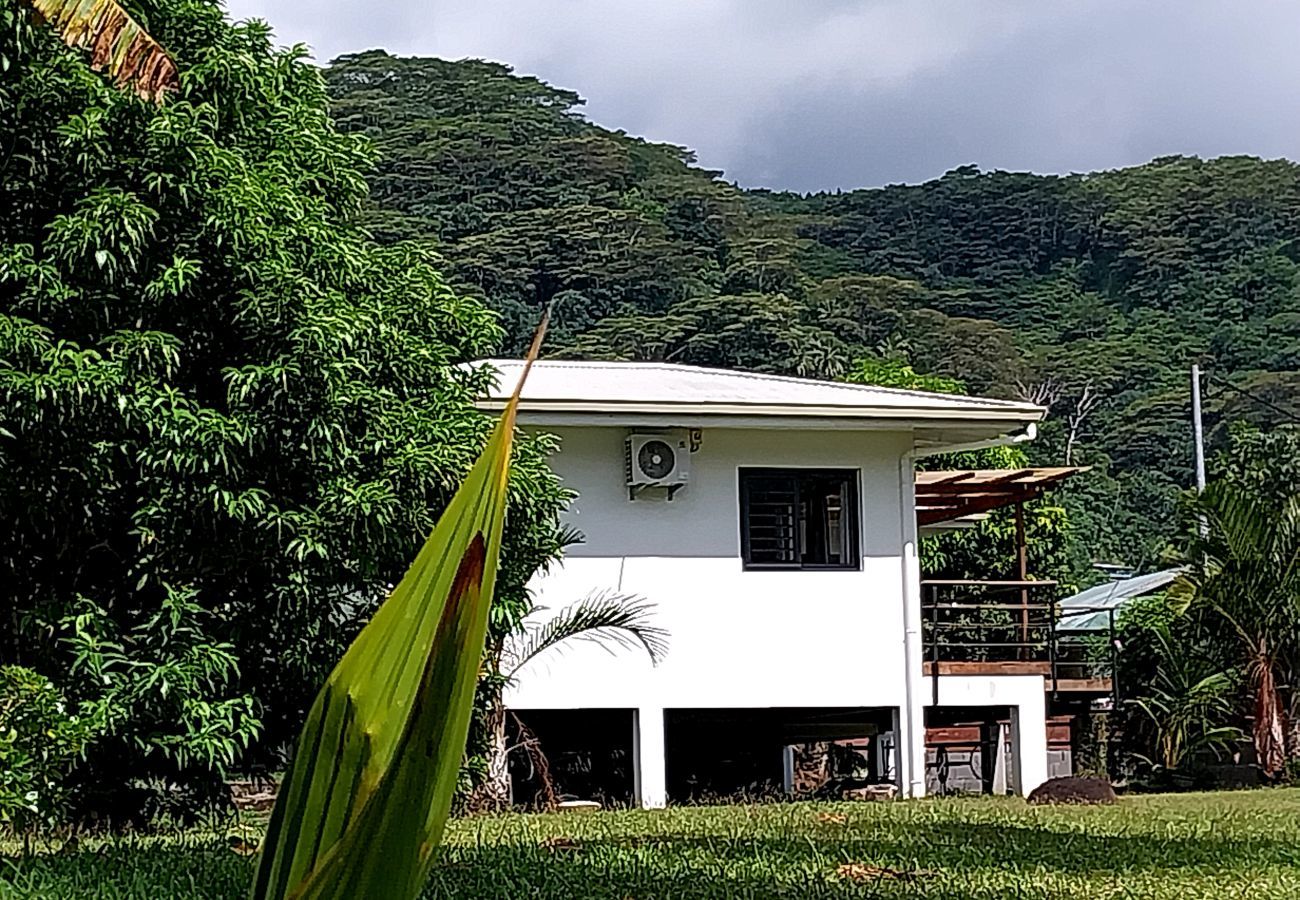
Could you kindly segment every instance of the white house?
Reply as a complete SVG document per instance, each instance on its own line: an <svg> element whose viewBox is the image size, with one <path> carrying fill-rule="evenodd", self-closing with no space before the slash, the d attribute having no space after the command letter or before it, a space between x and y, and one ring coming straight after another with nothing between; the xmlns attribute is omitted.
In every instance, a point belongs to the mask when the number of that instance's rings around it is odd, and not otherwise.
<svg viewBox="0 0 1300 900"><path fill-rule="evenodd" d="M690 780L702 753L725 770L728 742L783 745L842 737L872 738L880 752L880 770L909 798L924 795L926 706L998 709L1010 722L1012 785L1025 794L1047 778L1044 676L997 670L927 675L923 655L914 461L922 455L1030 440L1045 410L1020 403L664 364L546 361L536 364L521 397L520 425L553 433L563 440L552 466L577 495L567 519L586 539L533 585L539 603L554 610L600 589L636 594L655 604L657 623L669 632L671 649L659 666L634 654L613 655L594 645L579 645L528 670L506 697L511 710L596 710L625 730L635 774L634 800L647 807L663 806ZM501 378L483 408L499 409L520 375L522 362L491 360Z"/></svg>

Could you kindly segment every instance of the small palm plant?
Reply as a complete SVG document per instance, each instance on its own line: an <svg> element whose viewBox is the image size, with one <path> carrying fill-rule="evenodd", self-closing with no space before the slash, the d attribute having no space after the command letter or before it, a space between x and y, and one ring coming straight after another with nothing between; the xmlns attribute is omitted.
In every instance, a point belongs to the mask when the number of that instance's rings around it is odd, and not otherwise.
<svg viewBox="0 0 1300 900"><path fill-rule="evenodd" d="M510 683L514 683L521 671L538 658L553 650L563 651L564 645L579 642L593 643L612 653L627 649L643 650L656 665L668 651L668 633L652 623L655 606L639 596L606 589L593 592L576 603L548 616L532 618L551 611L539 606L522 625L502 642L500 669Z"/></svg>
<svg viewBox="0 0 1300 900"><path fill-rule="evenodd" d="M1198 754L1208 750L1218 756L1228 751L1243 737L1240 729L1228 724L1235 712L1234 703L1238 682L1235 672L1221 670L1195 652L1179 645L1172 637L1168 623L1160 623L1151 629L1159 659L1154 682L1148 686L1146 694L1133 700L1134 706L1141 711L1150 724L1152 737L1152 756L1137 755L1154 771L1175 772Z"/></svg>
<svg viewBox="0 0 1300 900"><path fill-rule="evenodd" d="M489 650L491 690L486 724L490 742L487 779L477 794L482 805L503 806L509 802L510 785L508 764L511 750L507 733L507 714L502 691L516 683L529 664L550 653L562 653L566 646L584 642L598 645L612 654L627 650L645 652L656 666L668 652L668 633L653 624L654 606L639 596L606 589L593 592L575 603L552 614L544 607L535 608L527 619Z"/></svg>

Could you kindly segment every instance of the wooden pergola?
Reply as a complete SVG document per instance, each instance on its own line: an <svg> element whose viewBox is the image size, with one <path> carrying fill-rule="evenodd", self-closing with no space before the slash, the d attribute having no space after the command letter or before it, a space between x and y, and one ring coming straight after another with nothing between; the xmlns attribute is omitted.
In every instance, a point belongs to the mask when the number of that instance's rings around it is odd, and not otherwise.
<svg viewBox="0 0 1300 900"><path fill-rule="evenodd" d="M993 511L1008 506L1015 507L1016 572L1000 579L949 580L924 578L921 589L930 591L931 607L937 617L952 604L940 604L939 594L968 589L1016 598L981 603L985 609L999 609L1018 614L1021 647L1017 652L1018 659L993 662L940 661L937 656L926 664L927 674L996 673L1001 674L1034 673L1052 675L1051 659L1039 659L1031 647L1031 612L1054 611L1040 603L1031 603L1031 590L1054 587L1055 583L1029 579L1024 505L1078 472L1084 471L1084 467L1041 467L1003 470L958 470L922 471L915 473L915 500L918 527L928 529L970 527Z"/></svg>
<svg viewBox="0 0 1300 900"><path fill-rule="evenodd" d="M920 471L915 474L915 488L917 523L920 527L972 523L993 510L1012 505L1019 507L1078 472L1085 471L1086 467L1042 467L1004 470L958 470Z"/></svg>

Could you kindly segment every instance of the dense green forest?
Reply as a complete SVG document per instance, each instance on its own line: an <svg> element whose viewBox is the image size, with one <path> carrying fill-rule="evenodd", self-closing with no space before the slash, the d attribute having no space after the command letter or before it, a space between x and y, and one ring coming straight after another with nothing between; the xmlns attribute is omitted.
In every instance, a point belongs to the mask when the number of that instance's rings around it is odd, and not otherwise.
<svg viewBox="0 0 1300 900"><path fill-rule="evenodd" d="M835 378L881 363L960 380L971 392L1032 400L1051 407L1050 419L1030 453L1033 462L1089 464L1094 470L1062 493L1083 558L1155 566L1176 527L1178 495L1193 482L1188 366L1197 361L1211 372L1207 410L1212 444L1223 445L1229 422L1275 423L1300 412L1300 166L1286 160L1164 158L1130 169L1058 177L961 167L927 183L804 196L739 188L695 164L692 152L599 127L582 118L580 96L490 62L404 58L373 51L337 59L325 72L339 128L371 138L381 154L364 223L380 241L413 240L431 243L459 291L482 297L504 317L508 351L517 351L543 304L558 304L550 351L556 355L667 360Z"/></svg>

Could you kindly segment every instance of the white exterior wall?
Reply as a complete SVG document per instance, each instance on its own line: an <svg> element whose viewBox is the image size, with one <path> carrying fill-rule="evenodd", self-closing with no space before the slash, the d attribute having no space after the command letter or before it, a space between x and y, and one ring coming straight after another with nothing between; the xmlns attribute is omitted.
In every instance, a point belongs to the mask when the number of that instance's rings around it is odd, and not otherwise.
<svg viewBox="0 0 1300 900"><path fill-rule="evenodd" d="M566 521L585 535L585 542L569 549L563 563L536 578L532 586L539 605L555 611L601 589L637 595L655 604L655 623L669 633L670 652L657 668L638 650L611 652L591 643L575 642L528 665L505 697L513 709L635 709L636 795L643 806L661 806L665 801L663 727L665 709L820 707L883 707L895 710L895 731L899 736L898 779L906 797L925 793L924 711L932 686L920 673L920 602L910 432L708 429L692 458L690 484L671 501L648 496L629 501L624 475L624 426L549 427L564 443L552 464L569 488L579 492ZM856 469L859 477L860 569L848 571L744 571L741 558L738 470L744 467ZM1012 707L1015 787L1025 794L1046 779L1045 695L1041 676L943 676L940 680L940 705ZM905 634L911 630L914 657L905 655ZM908 693L905 672L915 670L914 692Z"/></svg>
<svg viewBox="0 0 1300 900"><path fill-rule="evenodd" d="M1046 687L1042 676L1020 675L986 675L968 676L946 675L939 678L939 706L966 707L1009 707L1011 712L1011 729L1010 742L1012 750L1011 784L1014 791L1025 796L1048 779L1048 750L1046 724Z"/></svg>
<svg viewBox="0 0 1300 900"><path fill-rule="evenodd" d="M911 516L902 504L911 491L909 465L906 491L900 489L903 455L911 449L910 433L878 432L706 429L700 450L692 455L690 484L670 502L660 498L629 500L624 483L624 439L629 430L622 427L548 428L561 436L564 446L552 464L568 486L579 493L568 519L587 541L570 549L563 564L535 580L538 604L555 610L603 588L640 595L656 605L656 622L670 633L668 658L654 668L642 653L623 651L614 656L595 645L580 643L533 663L507 695L507 704L518 709L595 708L904 707L904 520ZM742 571L737 469L748 466L844 468L859 470L862 569L856 571Z"/></svg>

